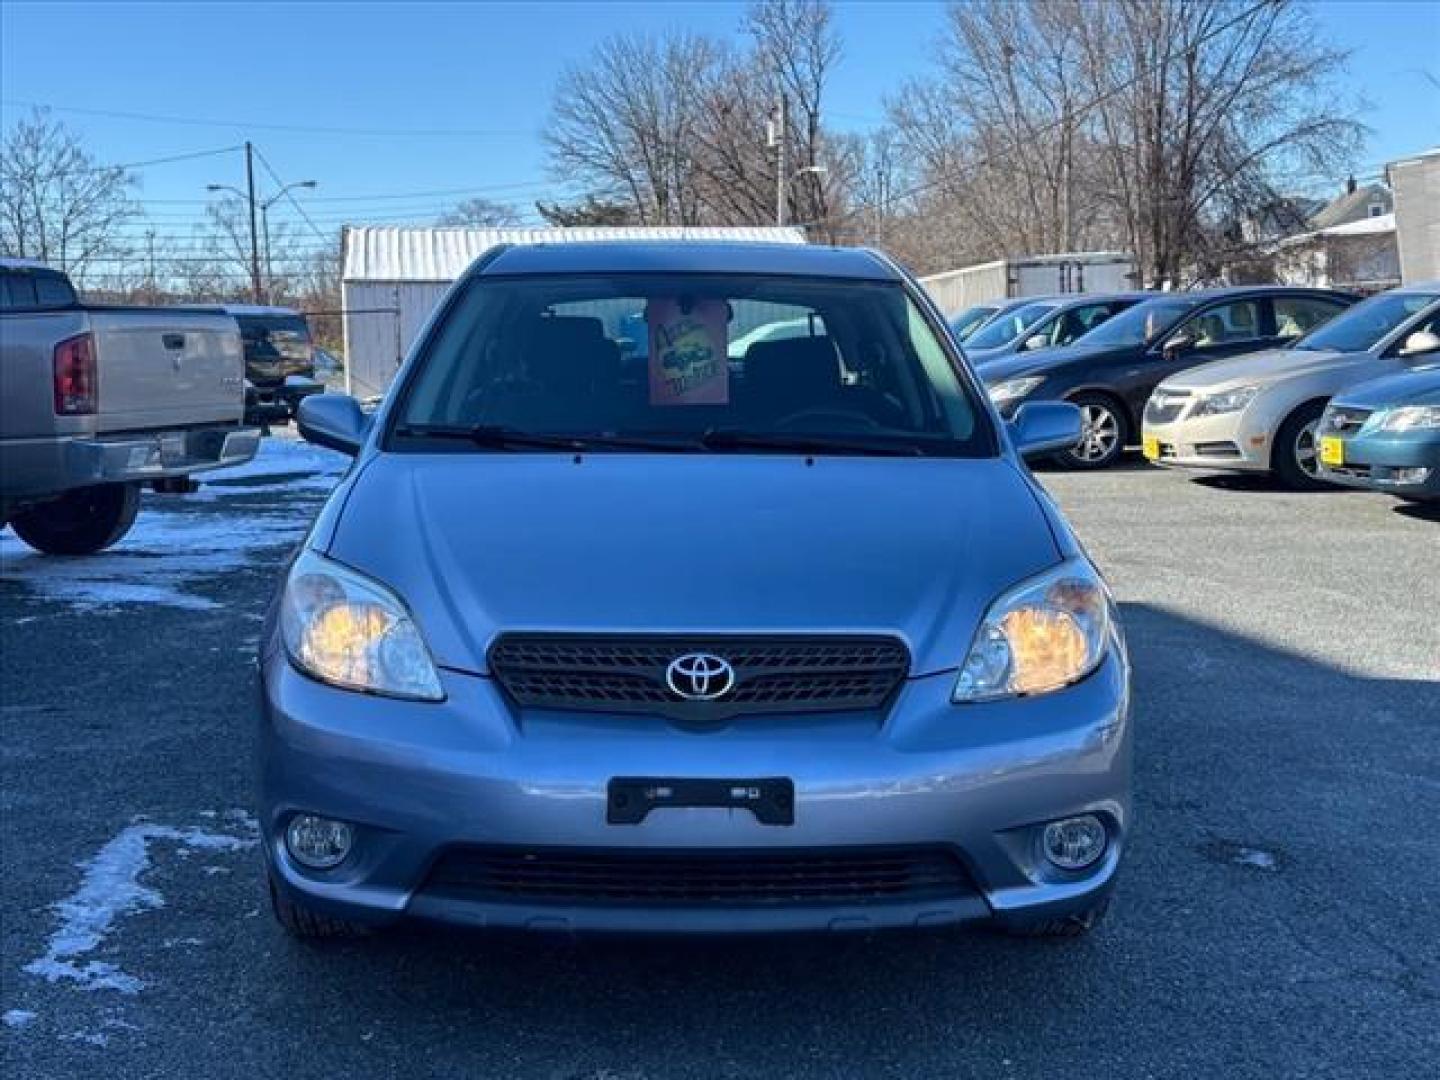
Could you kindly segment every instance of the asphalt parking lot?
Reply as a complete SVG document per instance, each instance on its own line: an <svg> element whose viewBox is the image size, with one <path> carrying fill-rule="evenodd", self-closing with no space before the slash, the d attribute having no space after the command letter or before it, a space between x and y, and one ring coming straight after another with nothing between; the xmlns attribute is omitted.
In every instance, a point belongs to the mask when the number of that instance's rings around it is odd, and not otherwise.
<svg viewBox="0 0 1440 1080"><path fill-rule="evenodd" d="M1102 475L1041 474L1112 582L1122 604L1135 668L1137 829L1111 920L1086 941L1026 943L983 934L714 943L500 939L411 930L329 948L292 943L271 920L261 893L251 791L253 645L275 572L341 466L335 456L279 439L252 465L185 499L150 499L135 532L109 554L69 562L30 556L9 533L0 539L3 666L0 790L3 910L0 1043L7 1077L453 1076L574 1078L947 1076L1026 1077L1400 1077L1426 1074L1440 1053L1440 869L1435 806L1440 790L1440 518L1364 493L1285 494L1252 482L1199 480L1138 465Z"/></svg>

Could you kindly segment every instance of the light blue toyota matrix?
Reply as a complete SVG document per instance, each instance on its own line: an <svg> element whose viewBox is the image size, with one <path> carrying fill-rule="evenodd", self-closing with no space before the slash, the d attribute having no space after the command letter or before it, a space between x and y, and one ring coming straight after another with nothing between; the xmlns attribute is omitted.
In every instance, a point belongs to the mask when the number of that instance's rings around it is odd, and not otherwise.
<svg viewBox="0 0 1440 1080"><path fill-rule="evenodd" d="M287 571L261 642L261 821L271 895L279 922L298 936L336 936L406 918L541 931L719 933L934 927L980 921L1027 934L1080 934L1104 914L1130 825L1129 665L1108 588L1021 459L1074 444L1081 430L1074 405L1029 403L1002 424L923 291L889 259L867 250L754 244L633 242L500 247L485 254L448 293L374 416L339 394L306 398L298 419L305 438L355 456Z"/></svg>

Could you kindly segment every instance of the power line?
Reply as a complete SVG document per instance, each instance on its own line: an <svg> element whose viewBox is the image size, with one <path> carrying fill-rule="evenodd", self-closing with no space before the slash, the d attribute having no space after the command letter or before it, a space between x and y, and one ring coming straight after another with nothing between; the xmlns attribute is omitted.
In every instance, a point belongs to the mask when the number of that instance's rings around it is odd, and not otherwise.
<svg viewBox="0 0 1440 1080"><path fill-rule="evenodd" d="M281 187L282 193L322 242L329 243L334 242L324 234L310 217L295 197L292 188L283 181L271 165L266 157L257 149L255 153L274 182Z"/></svg>
<svg viewBox="0 0 1440 1080"><path fill-rule="evenodd" d="M64 170L60 170L46 175L51 178L118 171L124 171L157 165L199 159L238 151L244 148L238 145L208 150L189 152L142 161Z"/></svg>
<svg viewBox="0 0 1440 1080"><path fill-rule="evenodd" d="M471 129L369 128L264 122L154 114L140 112L67 106L17 99L0 99L0 104L53 110L57 112L178 125L220 127L242 130L264 130L282 132L339 135L383 136L458 137L534 136L534 131L526 129Z"/></svg>

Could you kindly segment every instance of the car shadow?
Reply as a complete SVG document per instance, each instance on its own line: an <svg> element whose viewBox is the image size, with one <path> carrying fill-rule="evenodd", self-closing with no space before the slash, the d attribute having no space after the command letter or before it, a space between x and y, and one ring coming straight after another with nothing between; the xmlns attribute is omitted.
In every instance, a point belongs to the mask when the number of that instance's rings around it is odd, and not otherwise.
<svg viewBox="0 0 1440 1080"><path fill-rule="evenodd" d="M980 931L863 937L694 940L501 936L412 928L341 946L296 945L271 926L250 1010L274 1037L274 1054L284 1063L303 1027L306 1052L374 1075L422 1059L427 1072L569 1077L934 1075L967 1068L983 1075L1175 1074L1227 1074L1238 1059L1258 1074L1291 1075L1300 1061L1321 1062L1345 1075L1347 1061L1400 1074L1420 1049L1422 1011L1433 1008L1440 956L1426 898L1440 894L1439 860L1416 857L1432 848L1433 796L1440 782L1440 681L1369 678L1151 605L1123 604L1134 670L1136 822L1116 904L1107 922L1086 939L1026 942ZM354 1032L392 1032L361 1049ZM296 1020L296 1001L325 1024ZM1370 1026L1388 1014L1383 1040Z"/></svg>
<svg viewBox="0 0 1440 1080"><path fill-rule="evenodd" d="M1409 502L1398 499L1392 508L1396 514L1417 520L1431 522L1440 522L1440 499L1424 502Z"/></svg>

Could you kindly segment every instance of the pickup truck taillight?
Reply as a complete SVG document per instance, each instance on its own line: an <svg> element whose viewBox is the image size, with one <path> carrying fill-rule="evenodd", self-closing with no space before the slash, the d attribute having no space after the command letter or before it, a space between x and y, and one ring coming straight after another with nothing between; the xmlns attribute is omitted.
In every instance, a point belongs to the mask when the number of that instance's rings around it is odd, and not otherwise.
<svg viewBox="0 0 1440 1080"><path fill-rule="evenodd" d="M57 415L79 415L96 413L98 404L95 349L93 335L87 332L62 341L55 346L53 357L54 383L54 407Z"/></svg>

